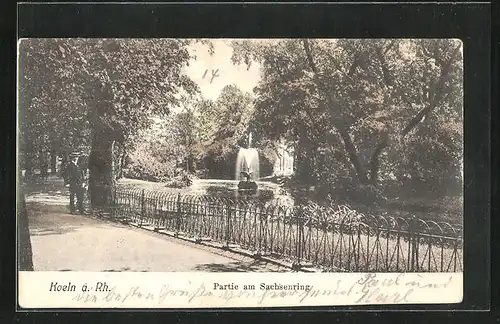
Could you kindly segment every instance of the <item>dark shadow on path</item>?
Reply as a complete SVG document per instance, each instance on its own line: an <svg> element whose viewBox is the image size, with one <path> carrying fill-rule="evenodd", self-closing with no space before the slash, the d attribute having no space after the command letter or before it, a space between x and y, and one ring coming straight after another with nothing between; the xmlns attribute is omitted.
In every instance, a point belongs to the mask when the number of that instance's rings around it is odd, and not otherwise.
<svg viewBox="0 0 500 324"><path fill-rule="evenodd" d="M103 270L103 272L117 272L128 271L132 270L128 267L123 267L119 269L111 269Z"/></svg>
<svg viewBox="0 0 500 324"><path fill-rule="evenodd" d="M68 188L64 186L64 181L62 178L55 176L49 176L45 181L41 182L34 182L32 181L28 182L24 181L19 181L19 185L21 185L27 195L33 195L43 193L47 194L54 195L68 194Z"/></svg>
<svg viewBox="0 0 500 324"><path fill-rule="evenodd" d="M128 267L121 267L123 268L115 269L109 269L103 270L100 272L149 272L149 270L133 270ZM65 272L78 271L80 270L66 269L59 269L61 270L56 270L54 271Z"/></svg>
<svg viewBox="0 0 500 324"><path fill-rule="evenodd" d="M43 184L21 184L22 187L26 194L27 201L31 203L35 202L40 203L46 205L69 205L69 189L65 187L62 179L52 178Z"/></svg>
<svg viewBox="0 0 500 324"><path fill-rule="evenodd" d="M77 227L73 226L58 226L60 227L40 228L31 228L30 231L30 235L33 236L37 236L56 235L63 235L68 233L73 232L78 229Z"/></svg>
<svg viewBox="0 0 500 324"><path fill-rule="evenodd" d="M93 221L86 217L78 214L73 215L69 213L69 206L57 205L50 205L37 202L31 202L27 204L29 223L30 237L40 236L61 235L72 233L89 226L94 228L106 226L104 223Z"/></svg>
<svg viewBox="0 0 500 324"><path fill-rule="evenodd" d="M254 261L252 262L241 262L221 263L217 263L201 264L194 267L193 270L197 271L210 272L286 272L285 270L279 271L276 270L274 271L266 269L266 263L261 261Z"/></svg>

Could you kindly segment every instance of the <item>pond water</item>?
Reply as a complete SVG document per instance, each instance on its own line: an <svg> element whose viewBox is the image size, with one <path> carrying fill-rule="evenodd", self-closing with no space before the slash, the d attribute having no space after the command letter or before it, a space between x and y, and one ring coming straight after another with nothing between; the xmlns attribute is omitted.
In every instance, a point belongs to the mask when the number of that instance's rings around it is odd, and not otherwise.
<svg viewBox="0 0 500 324"><path fill-rule="evenodd" d="M267 203L279 202L288 205L293 204L293 199L289 193L277 184L265 181L256 181L258 187L257 191L238 190L238 181L232 180L206 179L193 180L193 184L185 189L188 193L204 196L207 196L221 198L229 198L235 200L248 200L266 204Z"/></svg>
<svg viewBox="0 0 500 324"><path fill-rule="evenodd" d="M168 187L165 183L159 182L152 182L141 180L125 178L119 180L119 187L126 189L129 188L143 189L155 192L178 193L192 195L204 196L218 198L229 198L235 200L253 201L260 204L267 204L278 203L285 206L291 206L295 203L291 194L279 185L275 183L267 181L256 181L258 188L256 192L248 191L238 191L238 181L234 180L208 179L198 179L193 181L192 185L184 188L176 188Z"/></svg>

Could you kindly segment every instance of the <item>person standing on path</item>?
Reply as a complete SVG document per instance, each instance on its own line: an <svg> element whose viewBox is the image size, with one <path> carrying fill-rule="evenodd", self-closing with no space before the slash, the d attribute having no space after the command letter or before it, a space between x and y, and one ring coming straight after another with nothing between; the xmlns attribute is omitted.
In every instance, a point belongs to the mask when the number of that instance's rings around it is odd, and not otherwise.
<svg viewBox="0 0 500 324"><path fill-rule="evenodd" d="M68 181L70 194L70 210L72 214L75 213L75 195L76 197L77 207L80 214L84 214L84 208L83 204L85 188L84 189L85 180L85 176L83 170L79 167L78 163L79 155L73 153L70 157L70 161L66 167L66 173Z"/></svg>

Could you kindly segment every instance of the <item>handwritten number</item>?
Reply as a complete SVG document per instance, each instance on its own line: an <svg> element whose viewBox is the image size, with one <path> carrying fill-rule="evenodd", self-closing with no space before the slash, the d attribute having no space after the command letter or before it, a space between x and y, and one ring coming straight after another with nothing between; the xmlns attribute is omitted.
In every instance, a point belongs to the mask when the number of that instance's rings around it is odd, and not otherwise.
<svg viewBox="0 0 500 324"><path fill-rule="evenodd" d="M212 77L210 82L211 84L214 78L219 76L218 73L219 69L215 70L216 71L212 70Z"/></svg>
<svg viewBox="0 0 500 324"><path fill-rule="evenodd" d="M211 84L215 78L220 76L219 75L219 73L218 75L219 69L215 69L217 70L212 70L211 72L212 74L210 82ZM206 69L202 77L202 79L205 79L206 75L207 77L208 69Z"/></svg>

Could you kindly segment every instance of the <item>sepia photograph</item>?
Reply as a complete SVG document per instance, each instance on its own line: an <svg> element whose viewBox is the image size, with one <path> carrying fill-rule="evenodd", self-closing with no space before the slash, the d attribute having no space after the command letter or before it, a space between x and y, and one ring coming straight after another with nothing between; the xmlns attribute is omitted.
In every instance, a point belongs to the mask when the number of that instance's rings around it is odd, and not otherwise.
<svg viewBox="0 0 500 324"><path fill-rule="evenodd" d="M207 283L211 290L235 289L223 279L231 273L463 273L463 42L456 39L170 39L26 38L18 41L18 270L40 272L174 272L224 273L220 281ZM263 290L309 290L307 283L296 282L288 286L262 280ZM52 281L49 291L71 290L71 285Z"/></svg>
<svg viewBox="0 0 500 324"><path fill-rule="evenodd" d="M19 43L19 129L18 162L20 199L19 270L50 271L202 271L215 272L310 271L333 272L462 272L463 139L463 70L461 41L448 39L48 39L22 39Z"/></svg>

